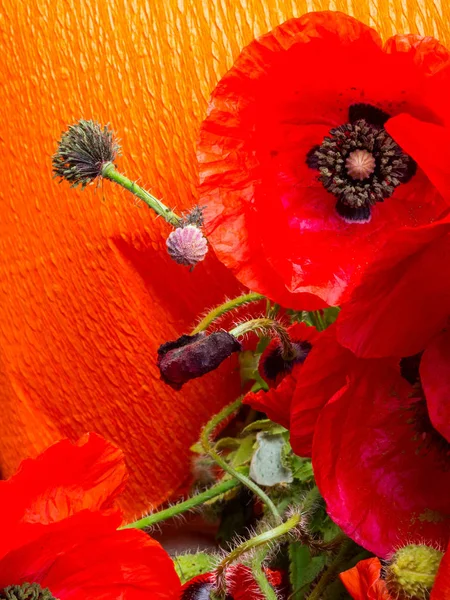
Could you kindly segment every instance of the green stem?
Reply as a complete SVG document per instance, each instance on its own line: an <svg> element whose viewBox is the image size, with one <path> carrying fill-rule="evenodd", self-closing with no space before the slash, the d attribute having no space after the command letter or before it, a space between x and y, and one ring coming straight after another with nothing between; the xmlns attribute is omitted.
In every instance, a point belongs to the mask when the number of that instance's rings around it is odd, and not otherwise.
<svg viewBox="0 0 450 600"><path fill-rule="evenodd" d="M297 526L301 518L299 514L294 514L286 521L275 527L247 540L232 550L219 564L216 569L217 582L219 589L223 587L224 575L227 568L241 556L253 549L258 548L286 535L289 531Z"/></svg>
<svg viewBox="0 0 450 600"><path fill-rule="evenodd" d="M253 492L257 496L259 497L272 513L276 522L280 522L281 518L273 502L257 484L228 464L214 448L211 439L213 433L215 429L222 421L230 416L239 409L242 403L242 397L239 397L236 401L225 407L208 422L201 432L200 441L205 452L226 472L239 481Z"/></svg>
<svg viewBox="0 0 450 600"><path fill-rule="evenodd" d="M273 588L267 579L263 568L262 564L267 554L267 548L263 548L256 552L254 557L252 561L252 572L253 576L259 587L264 597L268 600L278 600L275 592Z"/></svg>
<svg viewBox="0 0 450 600"><path fill-rule="evenodd" d="M258 301L265 298L263 295L256 293L249 293L230 300L218 306L209 312L200 322L191 333L192 336L207 329L212 322L226 313L245 304Z"/></svg>
<svg viewBox="0 0 450 600"><path fill-rule="evenodd" d="M346 562L354 549L355 545L353 541L348 539L342 543L340 550L331 564L330 564L321 577L312 592L308 597L307 600L321 600L326 589L336 578L341 571L343 566Z"/></svg>
<svg viewBox="0 0 450 600"><path fill-rule="evenodd" d="M219 483L203 492L175 505L161 511L154 513L135 522L123 526L119 529L125 529L132 528L143 529L151 526L185 512L202 504L213 498L223 494L234 488L239 487L240 483L236 478Z"/></svg>
<svg viewBox="0 0 450 600"><path fill-rule="evenodd" d="M279 321L269 318L257 318L244 322L228 332L235 337L243 336L252 331L265 330L271 330L275 332L279 338L282 349L282 358L287 361L295 359L296 353L295 349L293 346L288 333L284 326Z"/></svg>
<svg viewBox="0 0 450 600"><path fill-rule="evenodd" d="M164 218L168 223L175 227L179 226L181 222L181 218L159 200L153 196L148 192L119 172L116 169L113 163L109 162L104 164L101 174L104 178L108 179L120 185L143 201L160 216Z"/></svg>

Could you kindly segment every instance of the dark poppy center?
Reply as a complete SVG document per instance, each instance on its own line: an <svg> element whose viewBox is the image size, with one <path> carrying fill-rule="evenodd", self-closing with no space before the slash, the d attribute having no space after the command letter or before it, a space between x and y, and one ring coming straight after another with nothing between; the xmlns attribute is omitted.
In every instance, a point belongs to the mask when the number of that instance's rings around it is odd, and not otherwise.
<svg viewBox="0 0 450 600"><path fill-rule="evenodd" d="M399 185L410 180L416 171L416 164L412 158L403 152L399 145L391 138L383 126L390 116L380 109L368 104L356 104L349 107L349 122L331 130L320 146L315 146L308 152L307 159L308 166L319 171L319 179L326 189L336 197L336 210L340 217L347 222L369 222L371 218L371 207L391 196Z"/></svg>
<svg viewBox="0 0 450 600"><path fill-rule="evenodd" d="M0 591L0 600L59 600L51 594L48 588L42 588L38 583L29 584L28 582L20 585L14 585L6 587Z"/></svg>

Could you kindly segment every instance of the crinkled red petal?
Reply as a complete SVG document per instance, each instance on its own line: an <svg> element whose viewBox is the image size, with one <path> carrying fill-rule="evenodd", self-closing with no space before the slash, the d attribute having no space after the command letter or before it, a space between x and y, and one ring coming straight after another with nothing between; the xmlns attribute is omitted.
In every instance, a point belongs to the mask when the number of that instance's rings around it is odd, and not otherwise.
<svg viewBox="0 0 450 600"><path fill-rule="evenodd" d="M326 502L329 515L347 534L364 547L381 557L386 557L406 540L410 543L446 544L450 534L450 475L448 456L445 450L417 428L416 410L425 407L412 397L412 388L399 374L389 360L366 360L359 363L358 371L351 375L349 383L336 394L321 412L317 422L313 445L313 465L317 484Z"/></svg>
<svg viewBox="0 0 450 600"><path fill-rule="evenodd" d="M86 508L93 510L109 509L125 484L126 470L123 454L117 447L94 432L73 444L68 440L59 441L36 458L23 461L17 473L7 481L0 482L0 525L1 529L20 523L38 523L45 524L60 520Z"/></svg>
<svg viewBox="0 0 450 600"><path fill-rule="evenodd" d="M170 558L157 542L143 532L135 530L116 530L121 518L117 514L109 516L83 511L71 517L41 528L42 535L33 541L11 552L0 560L0 588L10 585L18 585L25 582L37 582L44 588L48 587L54 596L62 600L115 600L119 598L135 600L153 597L165 600L178 598L180 585Z"/></svg>
<svg viewBox="0 0 450 600"><path fill-rule="evenodd" d="M340 574L339 577L354 600L394 600L387 590L385 581L380 578L382 565L378 558L371 558L358 562L355 567Z"/></svg>
<svg viewBox="0 0 450 600"><path fill-rule="evenodd" d="M429 340L444 327L450 314L450 278L445 276L450 262L450 222L446 220L430 226L414 230L410 229L398 232L383 248L380 258L368 268L360 284L355 290L349 302L343 306L337 321L337 335L340 342L358 355L363 357L408 356L423 350Z"/></svg>

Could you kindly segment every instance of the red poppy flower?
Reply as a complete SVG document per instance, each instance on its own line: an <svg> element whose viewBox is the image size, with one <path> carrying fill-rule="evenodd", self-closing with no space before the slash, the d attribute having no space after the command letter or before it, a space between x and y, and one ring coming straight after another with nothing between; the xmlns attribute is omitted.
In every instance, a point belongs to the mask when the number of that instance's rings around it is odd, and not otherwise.
<svg viewBox="0 0 450 600"><path fill-rule="evenodd" d="M341 343L363 357L404 356L412 355L424 349L427 343L445 326L450 315L450 278L445 276L450 262L450 223L447 219L442 222L416 229L407 229L397 234L396 238L389 241L382 250L380 258L369 266L360 283L340 312L337 323L338 338Z"/></svg>
<svg viewBox="0 0 450 600"><path fill-rule="evenodd" d="M348 591L354 600L394 600L389 593L385 582L381 577L382 564L378 558L369 558L369 559L358 562L356 566L351 569L340 574L340 578Z"/></svg>
<svg viewBox="0 0 450 600"><path fill-rule="evenodd" d="M99 436L93 434L74 445L66 440L55 444L36 459L25 461L15 476L8 481L0 482L0 516L2 533L0 544L0 597L12 598L25 596L25 588L31 597L41 600L114 600L118 597L137 600L152 597L168 600L177 596L179 584L172 562L160 545L143 532L136 530L116 530L122 521L121 512L110 510L114 499L122 488L125 476L124 460L121 451Z"/></svg>
<svg viewBox="0 0 450 600"><path fill-rule="evenodd" d="M284 359L282 353L282 348L279 338L273 339L261 356L259 363L259 374L269 383L269 391L249 392L244 399L244 403L248 404L253 408L267 414L268 418L289 429L291 403L297 381L301 376L303 365L310 351L320 336L317 330L302 323L296 323L287 329L294 351L294 356Z"/></svg>
<svg viewBox="0 0 450 600"><path fill-rule="evenodd" d="M443 131L432 127L447 122L449 78L439 73L448 62L449 52L432 37L393 36L383 45L376 31L342 13L325 12L309 14L286 22L247 46L212 94L207 118L202 125L198 150L200 169L200 203L206 205L206 231L218 256L243 283L288 307L305 309L343 303L366 267L378 254L386 238L405 227L417 227L431 222L448 213L448 184L431 169L427 155L428 135L444 139ZM404 122L394 118L403 113L413 116L421 139L406 140ZM444 158L439 158L439 168L450 169ZM406 152L395 136L405 140Z"/></svg>
<svg viewBox="0 0 450 600"><path fill-rule="evenodd" d="M401 543L420 543L446 545L450 537L450 448L445 405L441 407L442 401L448 404L445 394L446 377L442 375L442 370L449 372L450 334L446 333L426 350L420 363L420 377L417 368L418 360L403 361L400 370L395 361L385 359L373 360L360 360L350 372L347 384L339 390L321 411L316 424L313 443L313 463L317 484L326 501L329 515L350 537L379 556L386 557Z"/></svg>
<svg viewBox="0 0 450 600"><path fill-rule="evenodd" d="M227 593L226 600L264 600L264 597L253 577L252 572L250 568L241 564L230 566L226 572L226 583ZM207 573L193 578L183 585L180 598L183 600L203 600L209 597L209 593L215 583L215 577L214 573ZM272 586L278 586L281 582L281 576L279 572L267 569L265 569L265 574Z"/></svg>

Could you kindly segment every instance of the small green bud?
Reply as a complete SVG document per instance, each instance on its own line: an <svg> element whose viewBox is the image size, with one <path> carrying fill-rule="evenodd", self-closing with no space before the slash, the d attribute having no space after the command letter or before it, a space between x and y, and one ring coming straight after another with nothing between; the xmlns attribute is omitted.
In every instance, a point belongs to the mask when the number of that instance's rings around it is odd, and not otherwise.
<svg viewBox="0 0 450 600"><path fill-rule="evenodd" d="M386 570L386 581L388 589L392 596L404 600L412 600L429 598L443 554L443 553L431 547L424 545L409 545L402 548L396 552Z"/></svg>

